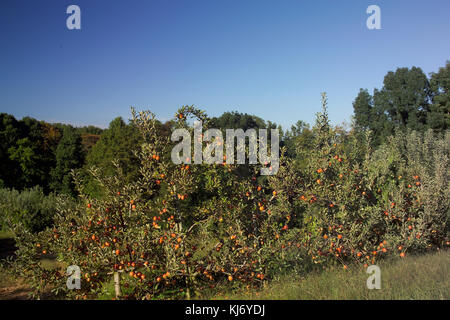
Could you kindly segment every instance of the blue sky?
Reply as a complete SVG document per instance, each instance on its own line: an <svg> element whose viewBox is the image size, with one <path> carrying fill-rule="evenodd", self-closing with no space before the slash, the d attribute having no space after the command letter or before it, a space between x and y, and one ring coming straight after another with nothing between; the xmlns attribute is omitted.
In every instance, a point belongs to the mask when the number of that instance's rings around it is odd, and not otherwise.
<svg viewBox="0 0 450 320"><path fill-rule="evenodd" d="M349 122L353 111L352 103L360 88L381 88L384 74L399 67L419 66L426 73L437 71L450 57L450 0L413 1L409 0L381 1L347 0L343 1L281 0L275 1L253 0L193 0L189 1L153 0L106 1L100 0L0 0L0 112L10 113L19 118L31 116L41 120L106 127L114 117L130 118L130 106L152 110L162 121L171 118L180 105L193 104L214 116L233 110L254 114L287 127L299 120L313 123L315 113L320 110L320 92L327 91L329 100L329 112L333 123ZM81 9L81 30L67 30L66 25L66 7L76 3ZM381 30L368 30L366 26L366 9L371 3L381 7Z"/></svg>

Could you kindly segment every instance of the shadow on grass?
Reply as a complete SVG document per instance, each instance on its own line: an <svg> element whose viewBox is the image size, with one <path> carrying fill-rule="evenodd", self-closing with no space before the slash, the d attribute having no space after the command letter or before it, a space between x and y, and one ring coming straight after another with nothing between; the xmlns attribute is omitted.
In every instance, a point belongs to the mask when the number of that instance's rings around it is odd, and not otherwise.
<svg viewBox="0 0 450 320"><path fill-rule="evenodd" d="M28 288L24 287L14 287L10 288L1 288L0 291L0 300L28 300L30 291Z"/></svg>
<svg viewBox="0 0 450 320"><path fill-rule="evenodd" d="M17 249L17 247L15 245L15 240L12 238L3 238L1 239L0 240L0 260L3 260L10 256L14 257L15 256L15 252Z"/></svg>

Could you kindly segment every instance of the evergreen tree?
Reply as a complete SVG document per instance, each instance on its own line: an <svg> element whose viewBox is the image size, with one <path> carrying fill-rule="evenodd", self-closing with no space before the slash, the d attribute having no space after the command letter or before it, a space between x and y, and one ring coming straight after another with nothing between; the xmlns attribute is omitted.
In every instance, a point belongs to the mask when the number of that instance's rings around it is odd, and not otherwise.
<svg viewBox="0 0 450 320"><path fill-rule="evenodd" d="M81 136L73 127L68 126L64 128L62 137L58 144L56 151L56 167L51 172L52 181L51 186L54 191L67 194L74 195L74 185L72 179L71 170L76 169L81 167L83 163L83 157L81 141Z"/></svg>
<svg viewBox="0 0 450 320"><path fill-rule="evenodd" d="M447 62L445 67L441 67L437 73L432 73L430 81L432 93L432 103L430 107L430 112L427 117L428 127L435 130L444 131L448 129L450 125L450 61Z"/></svg>
<svg viewBox="0 0 450 320"><path fill-rule="evenodd" d="M283 142L286 147L286 156L291 158L295 158L297 153L297 148L304 149L308 149L311 145L312 133L310 129L308 124L301 120L297 120L296 124L292 125L290 130L287 130L283 137Z"/></svg>
<svg viewBox="0 0 450 320"><path fill-rule="evenodd" d="M19 124L17 120L11 115L5 113L1 113L0 116L0 186L4 187L17 188L19 187L19 182L17 178L20 174L20 168L17 162L11 159L10 156L9 149L16 144L16 143L20 138L21 134L19 128Z"/></svg>
<svg viewBox="0 0 450 320"><path fill-rule="evenodd" d="M29 138L23 138L18 140L14 146L10 147L8 151L10 159L18 164L20 169L20 175L16 176L17 181L16 184L20 188L29 187L37 185L44 179L45 173L40 165L40 160L36 145L31 142Z"/></svg>
<svg viewBox="0 0 450 320"><path fill-rule="evenodd" d="M361 89L358 95L353 103L354 113L355 124L358 129L367 129L372 128L371 122L373 117L373 98L369 93L367 89Z"/></svg>
<svg viewBox="0 0 450 320"><path fill-rule="evenodd" d="M132 124L126 124L121 117L116 117L109 125L108 129L103 131L98 142L92 148L86 158L86 168L88 169L94 166L103 170L104 174L108 175L114 173L115 169L112 161L117 159L124 173L127 181L129 182L139 177L139 164L138 159L133 152L138 149L142 140L137 128ZM97 193L98 186L92 185L93 181L90 181L88 189L92 190L87 192Z"/></svg>

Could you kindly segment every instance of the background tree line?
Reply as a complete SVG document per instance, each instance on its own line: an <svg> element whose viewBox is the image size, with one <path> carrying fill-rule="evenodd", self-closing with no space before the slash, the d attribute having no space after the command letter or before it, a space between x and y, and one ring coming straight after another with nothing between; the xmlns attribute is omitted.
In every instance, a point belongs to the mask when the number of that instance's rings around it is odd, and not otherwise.
<svg viewBox="0 0 450 320"><path fill-rule="evenodd" d="M79 170L82 174L93 165L105 170L106 174L111 173L114 169L112 163L113 159L118 160L125 173L126 179L130 181L137 178L139 174L137 159L133 153L134 146L141 144L141 137L132 123L127 123L120 117L115 118L105 130L94 126L74 127L70 125L57 123L53 124L27 117L19 121L12 115L0 113L0 135L1 139L0 150L0 187L20 190L40 186L46 194L53 192L67 194L74 196L74 186L72 182L71 169ZM276 124L269 121L267 123L262 119L256 116L234 112L226 112L222 115L212 119L215 128L242 128L246 130L250 128L277 128ZM173 123L169 122L164 123L158 122L158 131L161 136L170 137ZM98 191L93 181L87 181L87 188L94 194Z"/></svg>
<svg viewBox="0 0 450 320"><path fill-rule="evenodd" d="M28 117L18 120L13 116L5 113L0 113L0 186L20 190L40 185L46 193L53 191L58 192L71 193L72 188L67 174L72 169L80 168L83 164L86 156L99 138L103 130L92 126L78 128L65 124L52 124Z"/></svg>

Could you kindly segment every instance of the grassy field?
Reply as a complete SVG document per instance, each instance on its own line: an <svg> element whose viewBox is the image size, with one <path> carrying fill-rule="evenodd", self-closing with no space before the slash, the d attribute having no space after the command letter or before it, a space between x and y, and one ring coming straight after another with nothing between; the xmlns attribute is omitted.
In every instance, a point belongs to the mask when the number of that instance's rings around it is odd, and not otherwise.
<svg viewBox="0 0 450 320"><path fill-rule="evenodd" d="M264 299L275 300L279 299L294 300L402 300L418 299L445 300L450 299L450 250L418 256L412 256L379 263L381 274L381 289L367 289L366 282L369 275L364 268L355 266L345 270L341 268L327 271L317 274L311 274L302 278L294 276L286 276L273 281L260 291L241 291L230 295L224 294L215 295L214 299Z"/></svg>

